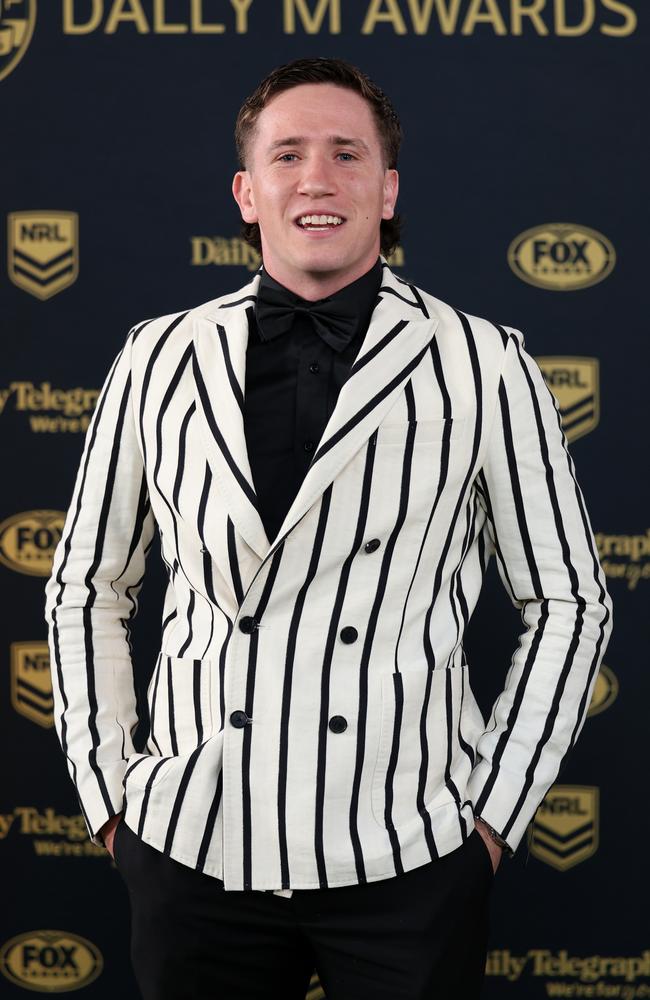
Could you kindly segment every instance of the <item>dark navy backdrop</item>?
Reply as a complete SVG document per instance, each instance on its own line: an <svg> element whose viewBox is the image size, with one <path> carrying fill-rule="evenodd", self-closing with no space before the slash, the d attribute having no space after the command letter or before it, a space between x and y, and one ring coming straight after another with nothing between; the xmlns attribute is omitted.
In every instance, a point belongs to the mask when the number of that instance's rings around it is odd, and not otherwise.
<svg viewBox="0 0 650 1000"><path fill-rule="evenodd" d="M238 213L230 192L235 159L232 129L241 101L274 66L303 55L338 55L357 63L390 94L404 124L399 208L406 223L395 270L456 307L521 329L568 414L578 415L570 444L615 602L615 626L593 710L577 746L539 816L540 839L503 862L495 882L486 998L565 996L650 997L650 945L647 911L649 821L646 797L650 548L645 454L649 348L645 332L648 142L641 111L647 105L648 13L645 3L608 0L499 0L287 1L71 0L5 0L0 12L0 97L3 109L2 210L7 222L1 278L3 359L0 381L0 581L4 614L0 623L2 786L0 790L0 860L3 872L0 995L22 996L25 989L82 988L92 998L138 997L128 964L128 911L125 887L106 853L89 845L78 817L79 809L51 723L42 593L62 512L69 502L90 409L75 415L75 388L98 389L129 328L141 319L190 307L248 282L257 262L242 266ZM468 647L474 687L486 713L500 688L521 626L493 568L470 628ZM141 691L157 650L163 578L158 552L152 551L134 632L135 662ZM540 226L538 251L556 272L515 273L507 251L520 234ZM568 288L582 266L563 257L580 243L589 262L588 287ZM200 33L200 19L225 26L222 33ZM525 246L518 251L524 272L532 270ZM431 20L418 35L412 15ZM537 11L518 27L517 11ZM340 7L340 33L329 18Z"/></svg>

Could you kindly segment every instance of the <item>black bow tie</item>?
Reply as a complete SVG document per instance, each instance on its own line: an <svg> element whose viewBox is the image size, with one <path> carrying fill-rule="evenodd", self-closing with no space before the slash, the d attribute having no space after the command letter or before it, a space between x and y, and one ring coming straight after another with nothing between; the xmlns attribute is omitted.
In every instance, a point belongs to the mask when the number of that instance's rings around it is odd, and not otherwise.
<svg viewBox="0 0 650 1000"><path fill-rule="evenodd" d="M356 331L359 319L358 312L353 303L332 296L313 302L303 299L282 286L277 288L267 283L262 279L259 285L256 308L256 316L264 339L271 339L289 330L297 314L301 313L309 315L317 333L335 350L340 351L347 346Z"/></svg>

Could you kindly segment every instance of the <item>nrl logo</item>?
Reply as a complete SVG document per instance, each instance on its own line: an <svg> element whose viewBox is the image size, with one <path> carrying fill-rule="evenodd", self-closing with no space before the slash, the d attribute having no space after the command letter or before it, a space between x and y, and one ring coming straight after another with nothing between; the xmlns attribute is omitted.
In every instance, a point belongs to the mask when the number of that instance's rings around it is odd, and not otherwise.
<svg viewBox="0 0 650 1000"><path fill-rule="evenodd" d="M559 404L563 430L569 442L584 436L597 426L600 416L599 379L599 363L597 358L589 357L554 356L536 357L536 359L548 386Z"/></svg>
<svg viewBox="0 0 650 1000"><path fill-rule="evenodd" d="M45 210L41 211L23 211L10 213L8 217L8 262L9 278L15 285L42 300L46 300L74 283L78 275L78 213L66 211Z"/></svg>
<svg viewBox="0 0 650 1000"><path fill-rule="evenodd" d="M14 710L31 721L45 728L51 728L54 724L53 710L54 706L51 675L49 663L49 651L47 642L13 642L11 646L11 702Z"/></svg>
<svg viewBox="0 0 650 1000"><path fill-rule="evenodd" d="M34 29L36 14L36 0L0 0L0 80L9 75L22 58L31 40Z"/></svg>
<svg viewBox="0 0 650 1000"><path fill-rule="evenodd" d="M532 855L560 871L566 870L582 862L595 853L598 845L599 803L599 788L591 786L555 785L549 791L539 807L529 833L529 848Z"/></svg>

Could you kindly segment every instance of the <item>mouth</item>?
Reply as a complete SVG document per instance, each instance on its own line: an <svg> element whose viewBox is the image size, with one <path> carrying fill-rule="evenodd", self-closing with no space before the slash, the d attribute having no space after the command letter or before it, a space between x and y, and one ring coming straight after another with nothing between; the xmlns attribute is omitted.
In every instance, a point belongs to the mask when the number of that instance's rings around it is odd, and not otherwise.
<svg viewBox="0 0 650 1000"><path fill-rule="evenodd" d="M339 229L343 227L346 221L345 217L336 214L314 213L299 216L293 221L297 228L306 233L316 233L331 232Z"/></svg>

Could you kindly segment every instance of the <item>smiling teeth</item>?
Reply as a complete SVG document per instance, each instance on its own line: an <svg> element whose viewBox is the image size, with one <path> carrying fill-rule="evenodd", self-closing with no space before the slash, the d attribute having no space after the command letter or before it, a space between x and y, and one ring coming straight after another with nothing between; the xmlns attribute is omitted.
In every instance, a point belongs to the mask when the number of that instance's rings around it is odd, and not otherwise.
<svg viewBox="0 0 650 1000"><path fill-rule="evenodd" d="M328 215L306 215L298 219L300 225L324 225L329 224L340 225L343 221L341 217Z"/></svg>

